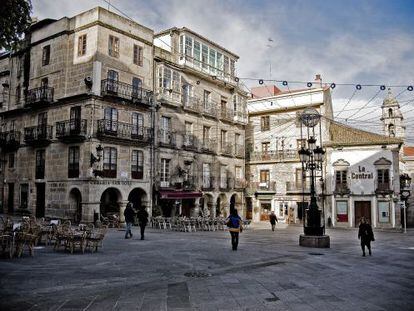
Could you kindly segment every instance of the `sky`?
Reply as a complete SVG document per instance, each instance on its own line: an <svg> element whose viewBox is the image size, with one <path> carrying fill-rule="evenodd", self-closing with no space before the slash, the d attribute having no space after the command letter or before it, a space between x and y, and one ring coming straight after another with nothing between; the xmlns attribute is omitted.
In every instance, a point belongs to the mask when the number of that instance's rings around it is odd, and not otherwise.
<svg viewBox="0 0 414 311"><path fill-rule="evenodd" d="M407 127L408 140L414 146L414 92L406 91L407 85L414 85L414 1L358 0L314 0L264 1L240 0L111 0L110 10L120 14L116 8L137 22L152 29L156 32L175 26L180 27L185 26L205 36L240 56L237 66L237 74L248 88L258 86L258 81L249 79L268 79L294 81L313 81L316 74L321 74L323 81L328 82L358 84L368 84L400 86L391 88L392 93L398 96ZM364 87L353 95L356 86L338 86L332 90L333 106L339 121L377 132L382 128L379 118L382 101L387 96L387 91L380 91L378 86ZM32 0L34 16L40 19L68 17L97 6L108 8L107 0ZM296 84L291 83L289 89L306 88L305 84L300 83ZM275 83L279 88L284 89L281 83Z"/></svg>

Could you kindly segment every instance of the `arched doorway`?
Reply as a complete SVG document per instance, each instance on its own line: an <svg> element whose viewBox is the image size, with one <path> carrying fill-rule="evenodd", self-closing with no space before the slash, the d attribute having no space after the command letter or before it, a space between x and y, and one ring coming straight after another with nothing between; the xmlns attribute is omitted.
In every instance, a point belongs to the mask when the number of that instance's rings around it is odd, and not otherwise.
<svg viewBox="0 0 414 311"><path fill-rule="evenodd" d="M217 200L216 211L216 216L219 217L227 217L228 215L228 211L226 211L227 203L227 198L225 194L223 193L222 193L218 196Z"/></svg>
<svg viewBox="0 0 414 311"><path fill-rule="evenodd" d="M119 190L115 188L107 188L102 194L100 202L100 214L106 217L109 215L113 215L114 214L119 215L120 210L119 203L120 201L121 203L122 198L121 194Z"/></svg>
<svg viewBox="0 0 414 311"><path fill-rule="evenodd" d="M214 202L213 197L211 194L204 194L203 200L200 200L200 206L203 210L204 217L205 216L210 217L213 217L215 211L212 209L213 207Z"/></svg>
<svg viewBox="0 0 414 311"><path fill-rule="evenodd" d="M232 212L236 207L236 194L233 194L230 199L230 213L232 213Z"/></svg>
<svg viewBox="0 0 414 311"><path fill-rule="evenodd" d="M128 201L132 203L135 210L137 210L144 206L145 207L147 199L147 195L145 191L139 188L135 188L129 193L128 200Z"/></svg>
<svg viewBox="0 0 414 311"><path fill-rule="evenodd" d="M74 212L74 223L80 223L82 220L82 199L81 192L76 188L75 188L70 191L69 196L69 202L70 210Z"/></svg>

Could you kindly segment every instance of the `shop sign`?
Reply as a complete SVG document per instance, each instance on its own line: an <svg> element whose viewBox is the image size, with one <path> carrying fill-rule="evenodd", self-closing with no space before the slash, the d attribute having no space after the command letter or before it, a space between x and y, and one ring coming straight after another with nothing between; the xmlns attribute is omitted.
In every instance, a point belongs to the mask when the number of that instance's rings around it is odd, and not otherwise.
<svg viewBox="0 0 414 311"><path fill-rule="evenodd" d="M66 183L58 182L51 182L53 183L49 183L49 191L52 192L66 192Z"/></svg>
<svg viewBox="0 0 414 311"><path fill-rule="evenodd" d="M365 167L361 166L358 166L358 172L352 172L351 174L351 178L354 179L373 179L373 173L368 171L366 171Z"/></svg>
<svg viewBox="0 0 414 311"><path fill-rule="evenodd" d="M132 185L132 182L130 181L112 180L113 181L103 180L94 180L89 182L89 183L95 185L128 185L128 186Z"/></svg>

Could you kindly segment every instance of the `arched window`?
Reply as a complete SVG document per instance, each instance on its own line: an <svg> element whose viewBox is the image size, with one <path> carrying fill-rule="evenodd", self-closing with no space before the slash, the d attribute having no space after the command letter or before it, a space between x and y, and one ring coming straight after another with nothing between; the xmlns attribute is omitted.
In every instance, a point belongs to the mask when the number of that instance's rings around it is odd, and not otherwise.
<svg viewBox="0 0 414 311"><path fill-rule="evenodd" d="M394 137L395 137L395 128L393 124L389 124L388 128L389 134L389 136Z"/></svg>
<svg viewBox="0 0 414 311"><path fill-rule="evenodd" d="M394 109L390 108L388 110L388 115L389 117L393 117L393 110Z"/></svg>

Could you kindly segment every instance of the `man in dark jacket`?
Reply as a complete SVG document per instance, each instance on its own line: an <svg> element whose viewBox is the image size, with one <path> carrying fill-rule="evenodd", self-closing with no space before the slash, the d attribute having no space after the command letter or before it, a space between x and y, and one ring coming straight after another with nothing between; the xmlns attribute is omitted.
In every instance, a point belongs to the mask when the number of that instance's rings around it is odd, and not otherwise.
<svg viewBox="0 0 414 311"><path fill-rule="evenodd" d="M149 216L145 208L140 208L137 214L137 216L140 228L141 234L141 240L144 240L144 234L145 228L148 222L148 216Z"/></svg>
<svg viewBox="0 0 414 311"><path fill-rule="evenodd" d="M274 211L272 211L269 217L269 218L271 225L272 231L275 231L275 227L277 221L278 222L277 216L275 215Z"/></svg>
<svg viewBox="0 0 414 311"><path fill-rule="evenodd" d="M374 236L371 225L368 222L365 217L362 217L361 220L359 227L358 237L361 241L361 246L363 253L364 254L361 256L365 256L365 246L367 246L369 253L370 257L372 255L371 250L371 241L375 241Z"/></svg>
<svg viewBox="0 0 414 311"><path fill-rule="evenodd" d="M132 203L128 202L130 203L127 203L126 210L125 208L124 214L126 225L126 230L125 239L127 239L130 237L132 238L133 235L131 230L133 225L134 221L135 212L132 207ZM127 236L130 235L129 237Z"/></svg>

